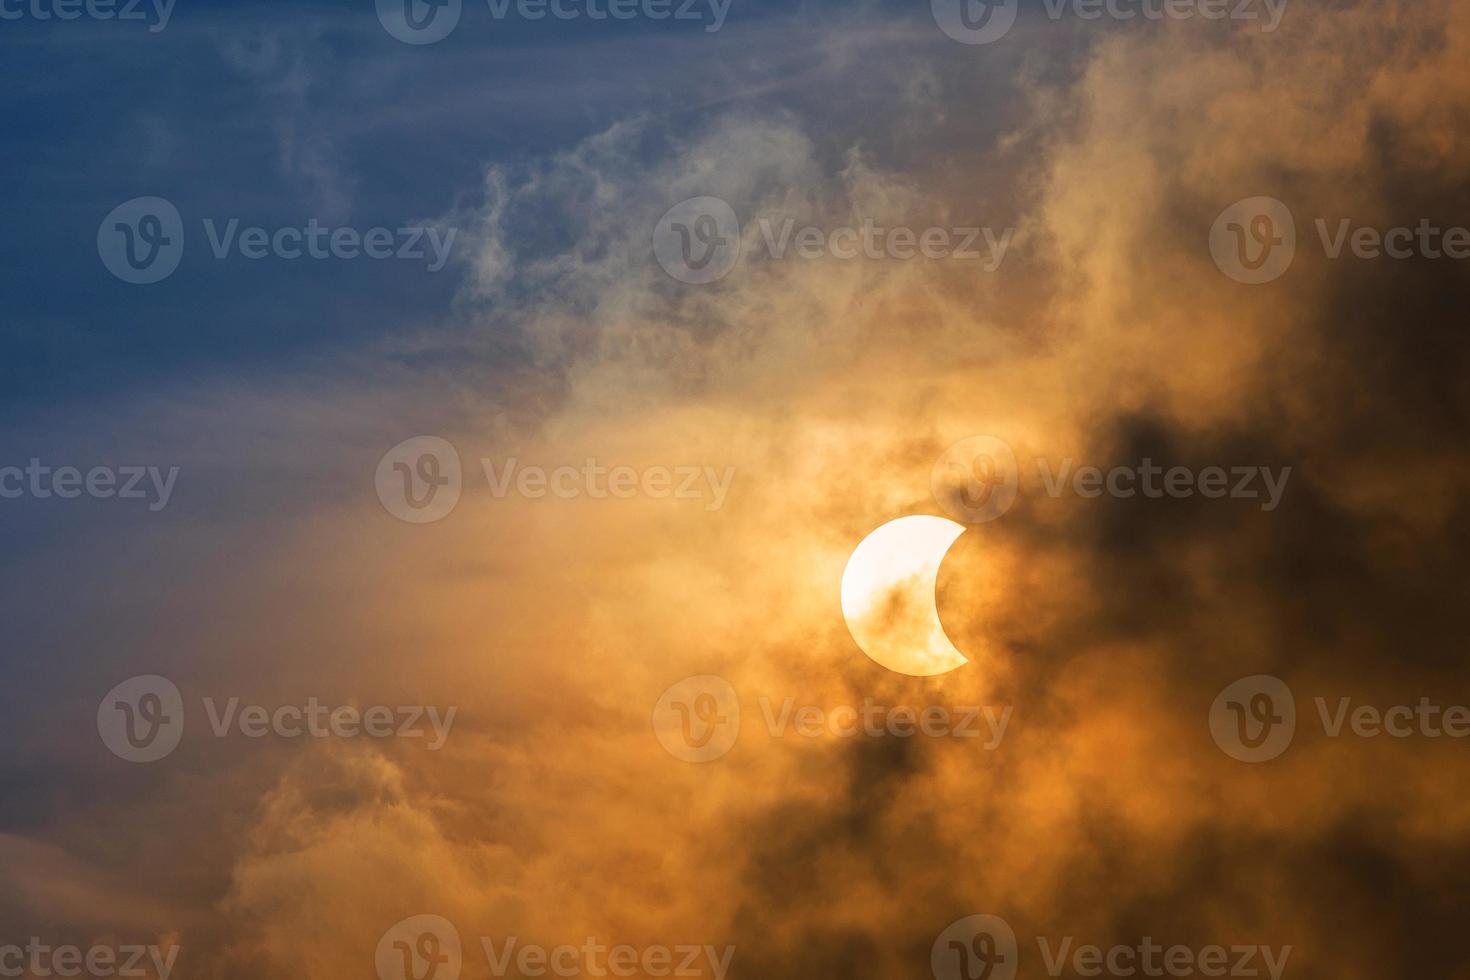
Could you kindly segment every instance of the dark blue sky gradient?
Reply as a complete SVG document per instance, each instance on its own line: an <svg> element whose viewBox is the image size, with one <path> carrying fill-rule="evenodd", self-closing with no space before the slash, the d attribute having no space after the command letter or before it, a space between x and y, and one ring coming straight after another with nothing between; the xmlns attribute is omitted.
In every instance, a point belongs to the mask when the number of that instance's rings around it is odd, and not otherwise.
<svg viewBox="0 0 1470 980"><path fill-rule="evenodd" d="M819 36L829 15L817 7L735 0L718 35L692 23L492 20L483 0L468 0L457 31L441 43L421 48L398 43L381 28L371 3L179 2L165 31L125 22L0 21L8 77L0 151L5 220L0 225L4 321L0 337L0 414L204 372L252 373L310 353L447 317L464 271L456 262L435 275L413 262L214 259L200 231L203 217L274 228L317 219L325 224L398 227L476 204L487 165L517 167L634 115L653 115L675 132L738 100L792 103L819 98L778 84L803 77L812 67L783 42L804 32ZM95 245L98 224L114 205L141 195L160 195L177 205L185 220L186 250L181 268L165 282L141 287L117 281L101 266ZM889 20L895 11L844 9L830 15L844 22Z"/></svg>

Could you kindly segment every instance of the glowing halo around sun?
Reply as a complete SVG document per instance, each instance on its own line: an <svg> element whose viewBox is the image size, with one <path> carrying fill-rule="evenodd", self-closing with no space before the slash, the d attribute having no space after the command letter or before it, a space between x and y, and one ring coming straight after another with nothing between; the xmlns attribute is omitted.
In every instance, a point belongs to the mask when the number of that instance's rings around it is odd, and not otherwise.
<svg viewBox="0 0 1470 980"><path fill-rule="evenodd" d="M913 676L935 676L968 664L968 660L952 643L942 628L936 605L936 587L939 568L951 546L966 529L962 524L938 516L916 515L897 518L875 529L860 542L846 563L841 584L841 608L849 630L860 649L875 662L895 672Z"/></svg>

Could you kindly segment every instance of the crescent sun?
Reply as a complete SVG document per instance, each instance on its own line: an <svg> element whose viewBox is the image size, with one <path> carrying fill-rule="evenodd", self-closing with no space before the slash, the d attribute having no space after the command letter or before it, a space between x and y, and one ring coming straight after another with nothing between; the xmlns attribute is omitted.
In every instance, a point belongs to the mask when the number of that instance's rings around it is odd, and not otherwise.
<svg viewBox="0 0 1470 980"><path fill-rule="evenodd" d="M933 676L951 671L969 662L944 633L937 611L936 586L940 565L953 544L965 530L966 526L939 516L913 515L895 519L875 529L860 542L848 560L841 582L841 607L848 629L860 649L871 659L890 670L913 676Z"/></svg>

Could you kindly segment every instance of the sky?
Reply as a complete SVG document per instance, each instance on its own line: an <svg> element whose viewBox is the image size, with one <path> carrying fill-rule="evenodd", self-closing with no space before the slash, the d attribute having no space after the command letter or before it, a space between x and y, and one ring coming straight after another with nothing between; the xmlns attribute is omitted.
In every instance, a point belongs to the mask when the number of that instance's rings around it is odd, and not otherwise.
<svg viewBox="0 0 1470 980"><path fill-rule="evenodd" d="M482 0L407 8L449 32L431 41L391 1L139 3L140 20L61 0L0 0L7 91L0 128L0 528L7 558L0 568L0 976L67 976L55 949L156 951L141 975L93 961L87 976L421 980L621 975L585 944L631 947L642 975L973 979L1093 976L1083 947L1097 946L1104 976L1141 976L1149 944L1184 950L1179 976L1210 976L1209 948L1260 950L1228 976L1470 978L1466 632L1470 403L1465 322L1470 235L1470 7L1447 0L828 2L631 3L562 0L563 15ZM551 959L500 961L510 939Z"/></svg>

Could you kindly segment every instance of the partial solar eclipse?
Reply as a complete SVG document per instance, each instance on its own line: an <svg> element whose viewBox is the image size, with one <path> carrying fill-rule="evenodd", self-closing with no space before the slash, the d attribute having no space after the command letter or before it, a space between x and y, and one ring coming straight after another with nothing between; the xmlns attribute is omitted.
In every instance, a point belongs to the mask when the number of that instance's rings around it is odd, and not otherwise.
<svg viewBox="0 0 1470 980"><path fill-rule="evenodd" d="M936 587L939 568L951 546L966 529L962 524L937 516L915 515L892 520L873 531L855 548L844 570L841 586L841 606L848 629L861 650L875 662L895 672L913 676L931 676L949 672L969 662L945 634L937 612Z"/></svg>

